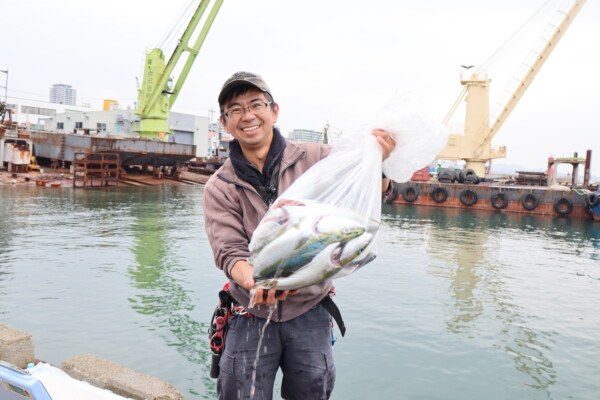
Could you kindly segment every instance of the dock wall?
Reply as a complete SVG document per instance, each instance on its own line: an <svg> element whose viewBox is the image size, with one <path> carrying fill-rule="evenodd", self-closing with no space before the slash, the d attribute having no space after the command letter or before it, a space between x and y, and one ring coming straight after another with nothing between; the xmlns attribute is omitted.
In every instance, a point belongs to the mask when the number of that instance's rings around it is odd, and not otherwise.
<svg viewBox="0 0 600 400"><path fill-rule="evenodd" d="M60 368L74 379L85 381L97 387L109 390L116 394L138 400L184 400L183 396L175 386L158 378L142 373L90 354L86 354L71 358L62 362ZM29 363L36 363L41 361L35 358L35 349L32 335L0 324L0 359L21 368L25 369Z"/></svg>

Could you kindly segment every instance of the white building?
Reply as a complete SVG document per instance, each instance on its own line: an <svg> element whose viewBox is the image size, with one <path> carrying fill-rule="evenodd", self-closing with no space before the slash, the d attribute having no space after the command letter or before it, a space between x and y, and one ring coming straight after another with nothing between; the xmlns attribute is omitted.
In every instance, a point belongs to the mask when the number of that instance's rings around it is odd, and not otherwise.
<svg viewBox="0 0 600 400"><path fill-rule="evenodd" d="M50 91L50 102L55 103L69 105L76 105L76 91L71 85L61 84L54 84Z"/></svg>
<svg viewBox="0 0 600 400"><path fill-rule="evenodd" d="M295 129L288 134L288 140L296 142L306 142L323 143L323 132L309 130L303 129Z"/></svg>
<svg viewBox="0 0 600 400"><path fill-rule="evenodd" d="M12 119L20 125L18 126L34 129L43 129L45 120L56 114L70 112L89 111L93 110L88 107L82 107L48 102L30 99L27 99L9 96L6 101L7 105L7 109L12 110Z"/></svg>

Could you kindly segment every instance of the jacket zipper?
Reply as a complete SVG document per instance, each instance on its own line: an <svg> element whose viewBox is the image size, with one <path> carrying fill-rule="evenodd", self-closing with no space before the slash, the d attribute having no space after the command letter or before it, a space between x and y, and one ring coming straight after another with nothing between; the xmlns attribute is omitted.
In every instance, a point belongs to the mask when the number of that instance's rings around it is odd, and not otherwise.
<svg viewBox="0 0 600 400"><path fill-rule="evenodd" d="M254 193L262 199L262 196L257 192L255 188L227 179L219 175L218 178L224 181L241 187L245 189L249 190ZM286 166L286 167L279 171L278 178L278 182L279 182L284 171L292 166L305 156L305 152L302 152L299 156ZM282 309L283 307L283 303L281 300L277 300L277 312L278 322L281 322L283 318L283 313Z"/></svg>
<svg viewBox="0 0 600 400"><path fill-rule="evenodd" d="M222 180L228 183L236 185L245 189L249 190L257 195L262 198L262 196L258 193L254 187L230 180L219 175L217 177ZM302 152L299 156L286 166L286 167L279 171L278 178L278 182L279 182L284 171L294 165L302 158L305 156L305 152Z"/></svg>

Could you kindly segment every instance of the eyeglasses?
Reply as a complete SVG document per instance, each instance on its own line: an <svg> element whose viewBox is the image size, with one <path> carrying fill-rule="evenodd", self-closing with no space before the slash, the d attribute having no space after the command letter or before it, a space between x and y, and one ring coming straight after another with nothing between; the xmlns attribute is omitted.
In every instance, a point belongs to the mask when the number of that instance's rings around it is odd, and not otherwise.
<svg viewBox="0 0 600 400"><path fill-rule="evenodd" d="M243 107L237 106L232 108L223 114L225 116L232 119L239 119L245 114L246 110L250 111L253 114L261 113L263 111L270 105L272 104L272 101L266 102L262 102L258 101L254 102L247 107Z"/></svg>

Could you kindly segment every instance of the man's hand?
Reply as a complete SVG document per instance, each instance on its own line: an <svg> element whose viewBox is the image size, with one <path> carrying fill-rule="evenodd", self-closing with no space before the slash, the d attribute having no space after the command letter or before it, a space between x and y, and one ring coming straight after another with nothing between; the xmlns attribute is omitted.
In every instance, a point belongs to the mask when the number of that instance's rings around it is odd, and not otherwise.
<svg viewBox="0 0 600 400"><path fill-rule="evenodd" d="M395 140L386 132L380 129L375 129L370 133L375 136L377 141L380 145L382 149L382 160L384 160L390 156L396 145ZM389 178L382 178L382 193L388 192L391 181Z"/></svg>
<svg viewBox="0 0 600 400"><path fill-rule="evenodd" d="M281 291L274 289L267 290L260 288L255 289L254 296L251 300L250 304L257 305L274 305L277 300L285 300L288 295L293 295L298 293L298 290L290 291L289 290ZM244 261L237 261L233 267L232 272L232 276L235 282L249 290L255 287L255 283L253 276L253 267L248 263Z"/></svg>
<svg viewBox="0 0 600 400"><path fill-rule="evenodd" d="M395 140L389 134L383 130L379 129L375 129L370 133L375 136L382 149L382 160L384 160L389 157L389 156L395 148L396 144Z"/></svg>

